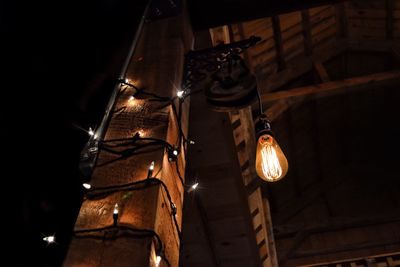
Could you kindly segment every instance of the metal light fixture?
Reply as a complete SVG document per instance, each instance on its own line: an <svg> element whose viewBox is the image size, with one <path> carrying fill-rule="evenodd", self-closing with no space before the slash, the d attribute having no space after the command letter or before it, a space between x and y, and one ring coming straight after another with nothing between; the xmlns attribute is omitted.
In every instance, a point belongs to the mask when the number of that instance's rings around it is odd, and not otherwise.
<svg viewBox="0 0 400 267"><path fill-rule="evenodd" d="M261 98L257 86L256 78L247 67L244 61L240 56L243 51L259 42L261 38L253 36L248 39L228 44L221 45L208 49L189 52L186 56L185 79L185 88L190 88L201 81L211 78L210 85L205 87L204 93L207 101L214 110L225 112L239 109L252 104L257 96L258 98L260 115L256 124L256 136L257 140L256 157L256 170L259 177L268 182L274 182L280 180L287 174L288 168L288 162L284 154L278 144L271 130L270 123L267 118L263 113Z"/></svg>

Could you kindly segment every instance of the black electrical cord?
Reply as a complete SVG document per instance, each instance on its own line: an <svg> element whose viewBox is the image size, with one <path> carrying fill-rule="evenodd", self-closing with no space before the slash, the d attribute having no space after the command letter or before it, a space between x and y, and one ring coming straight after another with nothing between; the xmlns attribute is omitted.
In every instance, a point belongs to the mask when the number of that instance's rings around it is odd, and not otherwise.
<svg viewBox="0 0 400 267"><path fill-rule="evenodd" d="M176 214L176 207L172 200L172 198L167 186L163 181L157 178L152 177L125 184L107 186L103 187L93 187L85 193L88 199L96 199L104 197L112 193L123 191L130 191L142 189L149 186L154 185L161 185L166 193L167 198L171 209L171 213L173 217L174 223L179 237L181 240L181 231L175 216Z"/></svg>
<svg viewBox="0 0 400 267"><path fill-rule="evenodd" d="M260 117L263 113L263 108L262 103L261 96L260 92L258 88L256 88L257 92L257 96L259 107L259 111Z"/></svg>
<svg viewBox="0 0 400 267"><path fill-rule="evenodd" d="M137 236L144 237L151 237L155 238L156 242L156 254L162 258L168 266L171 266L169 262L166 257L163 256L163 243L160 237L155 231L148 229L143 229L135 228L131 226L114 224L114 225L107 226L98 228L83 229L74 231L74 236L77 238L86 238L90 237L92 238L96 238L96 236L88 235L88 234L92 233L116 230L117 231L119 230L128 231L132 233Z"/></svg>

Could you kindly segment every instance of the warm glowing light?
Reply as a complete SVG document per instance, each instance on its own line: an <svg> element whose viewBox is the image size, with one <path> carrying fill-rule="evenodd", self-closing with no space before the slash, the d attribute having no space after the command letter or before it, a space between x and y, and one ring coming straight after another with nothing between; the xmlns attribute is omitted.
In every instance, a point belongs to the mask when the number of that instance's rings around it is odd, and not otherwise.
<svg viewBox="0 0 400 267"><path fill-rule="evenodd" d="M128 83L127 84L131 81L127 78L125 78L124 81L124 83Z"/></svg>
<svg viewBox="0 0 400 267"><path fill-rule="evenodd" d="M288 163L286 158L284 154L276 141L272 135L268 134L263 134L258 138L256 156L256 170L259 177L266 181L270 182L274 182L279 180L285 176L288 170Z"/></svg>
<svg viewBox="0 0 400 267"><path fill-rule="evenodd" d="M157 267L158 267L160 263L162 258L160 257L162 256L157 255L156 258L155 263Z"/></svg>
<svg viewBox="0 0 400 267"><path fill-rule="evenodd" d="M180 90L177 91L177 95L180 99L181 98L184 96L184 91Z"/></svg>
<svg viewBox="0 0 400 267"><path fill-rule="evenodd" d="M149 170L152 171L153 171L155 166L155 162L153 161L152 161L149 167Z"/></svg>
<svg viewBox="0 0 400 267"><path fill-rule="evenodd" d="M55 236L53 235L49 236L47 236L42 239L49 244L50 244L55 242Z"/></svg>
<svg viewBox="0 0 400 267"><path fill-rule="evenodd" d="M132 94L132 96L130 96L128 101L132 102L133 100L134 102L135 98Z"/></svg>
<svg viewBox="0 0 400 267"><path fill-rule="evenodd" d="M191 145L195 144L195 141L191 140L190 139L189 144L193 144Z"/></svg>
<svg viewBox="0 0 400 267"><path fill-rule="evenodd" d="M89 129L88 133L90 136L94 136L95 134L92 128L90 126Z"/></svg>
<svg viewBox="0 0 400 267"><path fill-rule="evenodd" d="M116 203L114 207L113 214L117 215L119 212L118 204Z"/></svg>
<svg viewBox="0 0 400 267"><path fill-rule="evenodd" d="M196 183L192 185L191 188L194 190L198 187L199 183Z"/></svg>
<svg viewBox="0 0 400 267"><path fill-rule="evenodd" d="M88 183L83 183L83 187L88 190L91 189L91 185Z"/></svg>
<svg viewBox="0 0 400 267"><path fill-rule="evenodd" d="M178 154L178 152L175 148L173 151L173 155L177 156Z"/></svg>

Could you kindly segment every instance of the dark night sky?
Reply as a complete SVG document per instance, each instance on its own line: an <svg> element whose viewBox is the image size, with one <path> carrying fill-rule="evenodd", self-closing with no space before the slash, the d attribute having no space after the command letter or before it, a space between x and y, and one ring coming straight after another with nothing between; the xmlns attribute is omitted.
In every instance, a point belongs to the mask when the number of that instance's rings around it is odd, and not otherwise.
<svg viewBox="0 0 400 267"><path fill-rule="evenodd" d="M12 266L60 266L67 248L73 225L82 200L81 177L78 169L79 153L87 139L87 134L78 127L87 128L99 123L114 82L118 76L145 5L147 1L109 0L95 1L32 1L28 3L13 1L2 3L0 8L1 62L3 71L1 76L1 128L3 168L2 177L8 183L2 187L7 191L6 209L11 218L11 232L14 242L10 243L13 252L19 252L18 257L14 257ZM42 241L43 235L56 233L57 244L48 246Z"/></svg>

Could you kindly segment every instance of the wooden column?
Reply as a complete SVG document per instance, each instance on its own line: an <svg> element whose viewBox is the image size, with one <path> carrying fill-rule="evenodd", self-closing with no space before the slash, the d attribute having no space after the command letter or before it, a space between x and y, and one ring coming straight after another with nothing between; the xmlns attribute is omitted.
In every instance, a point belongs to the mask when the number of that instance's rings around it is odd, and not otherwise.
<svg viewBox="0 0 400 267"><path fill-rule="evenodd" d="M304 41L304 51L306 55L311 55L312 53L313 46L312 43L312 39L311 30L310 19L309 10L307 9L301 11L302 20L302 24Z"/></svg>
<svg viewBox="0 0 400 267"><path fill-rule="evenodd" d="M175 163L169 161L163 148L142 154L128 156L124 159L110 162L118 157L100 148L97 162L90 182L93 188L131 183L147 179L148 166L155 161L154 176L165 184L176 207L177 227L174 223L170 202L165 189L159 184L144 186L138 189L107 193L98 198L93 199L85 198L76 222L75 231L84 231L90 229L96 229L113 225L113 211L116 203L119 209L118 226L111 230L95 231L88 233L76 233L72 240L64 263L64 267L75 266L120 266L156 266L156 239L152 234L146 235L141 230L155 231L163 243L164 259L157 266L168 266L166 259L173 266L178 266L180 242L177 229L181 227L184 188L178 177ZM127 77L132 83L153 93L164 96L173 96L181 83L184 55L192 38L185 13L180 16L147 23L145 26L136 50L129 65ZM129 99L134 92L133 88L122 86L111 117L104 139L128 138L140 131L142 137L158 138L173 144L177 143L178 130L176 118L170 106L162 107L162 103L145 99ZM184 173L185 163L184 152L180 151L178 162L180 173ZM183 106L183 131L187 131L187 116L188 106L186 102ZM124 230L120 227L124 227L131 230Z"/></svg>
<svg viewBox="0 0 400 267"><path fill-rule="evenodd" d="M283 47L283 42L282 37L280 24L280 20L279 16L274 16L270 19L272 19L272 23L274 36L276 51L276 57L278 65L278 70L281 70L285 68L286 63L285 63Z"/></svg>

